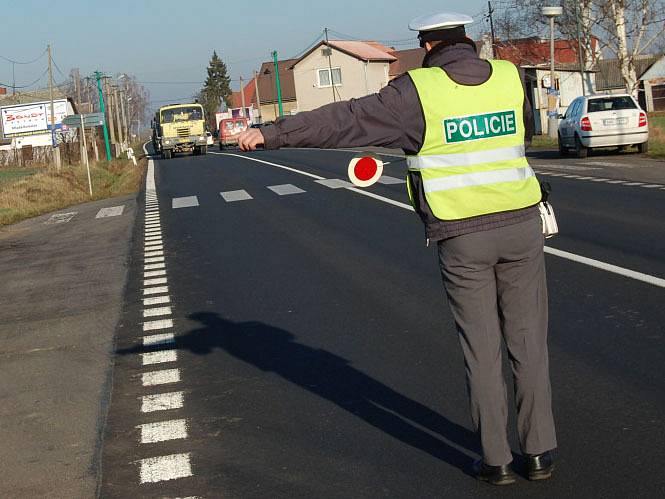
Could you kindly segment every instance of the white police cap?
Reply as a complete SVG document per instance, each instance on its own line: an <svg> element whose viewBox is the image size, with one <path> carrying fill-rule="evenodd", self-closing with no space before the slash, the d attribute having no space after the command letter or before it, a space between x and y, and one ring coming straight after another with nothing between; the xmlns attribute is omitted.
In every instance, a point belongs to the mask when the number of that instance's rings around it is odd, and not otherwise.
<svg viewBox="0 0 665 499"><path fill-rule="evenodd" d="M449 29L466 25L473 22L473 18L464 14L453 12L443 12L439 13L420 16L412 20L409 24L409 29L413 31L417 31L421 32L438 30Z"/></svg>

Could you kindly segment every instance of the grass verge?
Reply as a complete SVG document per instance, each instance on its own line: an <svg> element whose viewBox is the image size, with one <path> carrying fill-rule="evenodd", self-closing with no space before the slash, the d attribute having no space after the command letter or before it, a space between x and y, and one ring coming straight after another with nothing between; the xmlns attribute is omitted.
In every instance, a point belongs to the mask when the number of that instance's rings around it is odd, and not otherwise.
<svg viewBox="0 0 665 499"><path fill-rule="evenodd" d="M85 167L77 166L63 166L60 172L50 169L0 169L0 226L5 225L79 203L134 193L140 188L147 163L147 159L140 159L136 168L130 160L115 160L111 162L101 162L91 166L91 173L93 196L89 194L87 175Z"/></svg>

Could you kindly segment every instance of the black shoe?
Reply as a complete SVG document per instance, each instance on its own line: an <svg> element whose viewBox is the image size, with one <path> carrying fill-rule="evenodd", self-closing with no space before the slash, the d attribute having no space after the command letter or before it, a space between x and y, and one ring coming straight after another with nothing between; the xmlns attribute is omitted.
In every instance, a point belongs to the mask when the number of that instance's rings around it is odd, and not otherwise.
<svg viewBox="0 0 665 499"><path fill-rule="evenodd" d="M554 466L554 459L551 451L548 451L541 454L533 455L526 455L528 478L530 480L545 480L551 477Z"/></svg>
<svg viewBox="0 0 665 499"><path fill-rule="evenodd" d="M515 483L516 477L509 464L500 466L491 466L486 464L481 460L474 462L474 476L478 479L489 483L493 485L509 485Z"/></svg>

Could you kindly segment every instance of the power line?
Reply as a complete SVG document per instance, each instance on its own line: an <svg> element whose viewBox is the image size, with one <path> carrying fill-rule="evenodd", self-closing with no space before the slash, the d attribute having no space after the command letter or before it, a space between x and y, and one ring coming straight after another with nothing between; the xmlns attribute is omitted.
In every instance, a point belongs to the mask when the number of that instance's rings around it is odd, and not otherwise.
<svg viewBox="0 0 665 499"><path fill-rule="evenodd" d="M0 86L1 85L5 87L16 89L20 89L27 88L33 86L37 83L47 74L48 70L47 68L41 75L39 78L28 84L24 85L11 85L4 83L0 82Z"/></svg>
<svg viewBox="0 0 665 499"><path fill-rule="evenodd" d="M39 56L32 60L28 61L17 61L7 57L0 55L0 59L2 59L6 61L14 64L25 65L34 63L41 59L47 51L47 49L45 49Z"/></svg>

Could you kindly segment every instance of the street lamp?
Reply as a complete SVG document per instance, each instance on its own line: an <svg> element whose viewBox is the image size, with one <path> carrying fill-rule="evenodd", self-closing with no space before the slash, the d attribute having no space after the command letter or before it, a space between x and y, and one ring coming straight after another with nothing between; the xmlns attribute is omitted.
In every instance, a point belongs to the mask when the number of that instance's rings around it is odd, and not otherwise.
<svg viewBox="0 0 665 499"><path fill-rule="evenodd" d="M550 24L550 87L548 93L548 134L550 138L555 139L557 138L558 119L557 92L555 88L555 57L554 34L554 22L555 18L563 13L562 7L558 6L543 6L541 11L544 16L549 18Z"/></svg>

